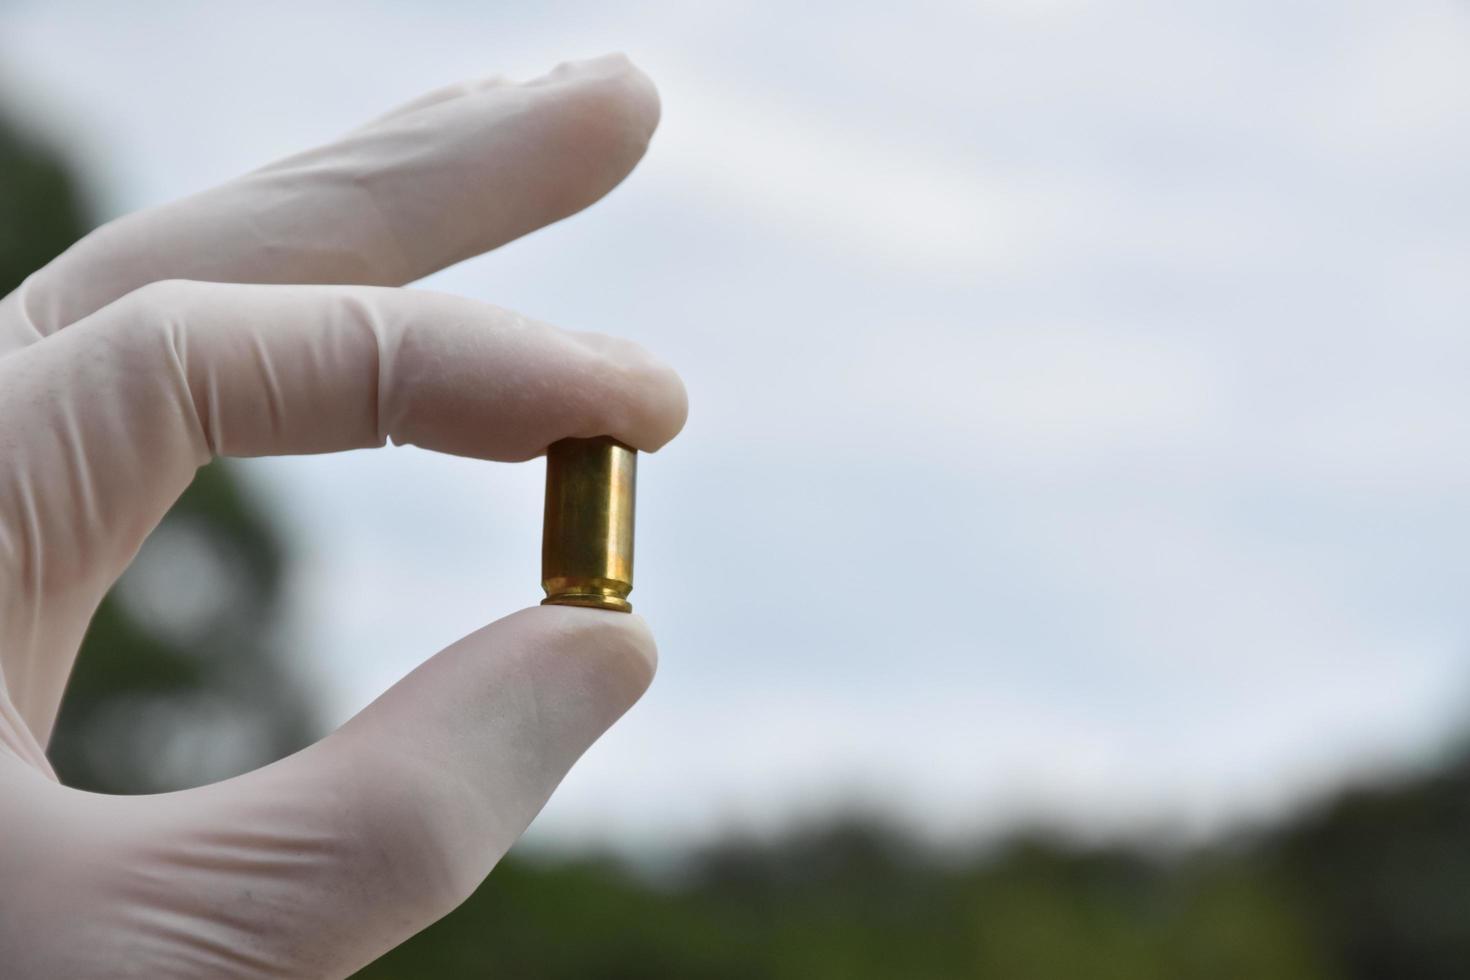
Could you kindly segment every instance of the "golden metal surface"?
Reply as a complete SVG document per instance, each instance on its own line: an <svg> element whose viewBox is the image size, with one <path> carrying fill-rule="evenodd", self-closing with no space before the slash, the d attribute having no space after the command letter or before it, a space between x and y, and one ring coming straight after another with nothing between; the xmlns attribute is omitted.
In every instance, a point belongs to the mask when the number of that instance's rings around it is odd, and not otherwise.
<svg viewBox="0 0 1470 980"><path fill-rule="evenodd" d="M578 605L630 612L633 606L626 599L632 588L637 451L607 436L587 439L564 439L552 444L547 451L546 489L542 555L542 585L548 596L542 604Z"/></svg>

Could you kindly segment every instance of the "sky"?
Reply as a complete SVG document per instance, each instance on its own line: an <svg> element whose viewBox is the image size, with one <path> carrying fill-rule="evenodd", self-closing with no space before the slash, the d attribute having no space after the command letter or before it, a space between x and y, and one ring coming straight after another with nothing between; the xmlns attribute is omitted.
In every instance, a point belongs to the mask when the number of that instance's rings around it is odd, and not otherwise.
<svg viewBox="0 0 1470 980"><path fill-rule="evenodd" d="M337 134L424 90L493 73L529 78L566 59L623 49L659 84L664 120L644 165L588 212L424 281L555 323L634 337L681 370L692 400L684 436L640 465L636 604L660 638L660 674L646 699L585 757L531 831L545 846L651 847L733 831L760 833L843 804L877 808L941 839L961 839L1036 820L1079 834L1209 834L1258 822L1365 773L1417 764L1457 737L1470 691L1470 328L1470 7L1463 3L1290 2L646 3L99 3L0 1L0 100L76 159L106 217L185 195ZM537 599L542 465L498 466L403 448L241 464L294 540L288 642L334 725L459 635Z"/></svg>

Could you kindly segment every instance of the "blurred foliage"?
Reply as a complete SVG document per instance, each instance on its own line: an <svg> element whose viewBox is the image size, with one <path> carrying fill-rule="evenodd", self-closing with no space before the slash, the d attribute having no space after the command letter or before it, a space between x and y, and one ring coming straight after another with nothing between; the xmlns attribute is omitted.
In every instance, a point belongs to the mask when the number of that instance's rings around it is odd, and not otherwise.
<svg viewBox="0 0 1470 980"><path fill-rule="evenodd" d="M87 228L86 205L70 172L43 146L26 138L13 128L0 124L0 296L10 293L32 271L40 267L73 243Z"/></svg>
<svg viewBox="0 0 1470 980"><path fill-rule="evenodd" d="M596 980L676 978L803 980L994 978L1001 980L1448 980L1470 974L1470 757L1436 774L1351 792L1253 837L1166 857L1133 845L1087 848L1031 834L974 854L928 852L879 822L840 819L766 843L732 840L684 857L676 874L653 877L602 856L554 861L509 857L461 909L359 973L360 980L407 980L497 977ZM93 623L67 694L51 752L67 783L110 792L138 792L203 782L284 754L303 742L312 726L271 645L284 560L277 540L231 470L216 463L202 470ZM83 208L72 180L48 153L0 126L0 292L5 292L84 232Z"/></svg>
<svg viewBox="0 0 1470 980"><path fill-rule="evenodd" d="M585 857L562 861L507 859L465 906L358 974L358 980L485 977L613 979L670 978L805 980L924 978L1004 978L1008 980L1448 980L1470 976L1470 762L1430 778L1347 792L1323 807L1253 836L1164 858L1142 846L1087 847L1025 834L975 855L926 852L883 823L840 819L766 843L731 841L687 857L676 878L651 878L608 858Z"/></svg>
<svg viewBox="0 0 1470 980"><path fill-rule="evenodd" d="M218 461L202 468L93 619L68 686L48 752L59 776L69 785L111 793L157 792L197 785L253 769L302 747L317 733L313 713L274 646L283 557L273 530L252 504L228 462ZM179 611L168 594L183 592L191 607Z"/></svg>

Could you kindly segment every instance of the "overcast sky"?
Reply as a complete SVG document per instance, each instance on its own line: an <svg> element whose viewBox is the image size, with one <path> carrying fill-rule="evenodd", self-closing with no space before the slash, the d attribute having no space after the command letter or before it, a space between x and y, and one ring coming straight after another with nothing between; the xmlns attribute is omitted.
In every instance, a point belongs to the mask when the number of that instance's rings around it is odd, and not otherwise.
<svg viewBox="0 0 1470 980"><path fill-rule="evenodd" d="M681 369L692 396L683 438L641 464L637 604L661 639L661 674L647 698L576 769L533 832L547 843L607 841L631 847L771 824L845 799L867 800L942 835L987 832L1032 815L1090 833L1168 825L1198 832L1271 813L1348 775L1418 758L1457 729L1470 681L1470 5L1446 2L1032 2L884 4L76 3L0 1L0 97L77 158L106 216L168 200L327 138L431 87L493 73L529 78L566 59L625 49L661 86L664 122L644 165L608 199L582 215L427 281L564 325L633 336ZM427 656L486 621L537 600L541 464L506 467L399 449L245 464L295 538L291 637L335 724Z"/></svg>

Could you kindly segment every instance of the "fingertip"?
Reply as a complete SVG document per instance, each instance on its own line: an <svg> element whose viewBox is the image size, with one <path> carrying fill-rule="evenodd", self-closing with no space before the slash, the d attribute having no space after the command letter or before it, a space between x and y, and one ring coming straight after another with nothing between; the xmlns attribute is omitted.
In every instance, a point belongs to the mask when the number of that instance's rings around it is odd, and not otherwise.
<svg viewBox="0 0 1470 980"><path fill-rule="evenodd" d="M524 84L529 87L570 80L607 84L612 88L621 88L626 96L656 122L659 109L659 97L656 87L648 75L639 68L625 52L616 51L592 58L559 63L552 71Z"/></svg>
<svg viewBox="0 0 1470 980"><path fill-rule="evenodd" d="M525 620L534 630L549 640L548 649L554 649L562 656L579 657L610 689L616 698L631 706L650 685L656 672L658 659L657 647L648 624L641 615L597 609L551 604L531 607L514 615Z"/></svg>
<svg viewBox="0 0 1470 980"><path fill-rule="evenodd" d="M622 338L591 331L566 331L568 335L595 359L597 366L593 373L601 393L597 401L588 403L587 430L568 434L583 436L611 435L641 451L656 452L678 435L687 420L689 408L687 390L682 379L672 366L638 343Z"/></svg>
<svg viewBox="0 0 1470 980"><path fill-rule="evenodd" d="M618 59L621 70L619 77L625 92L625 98L630 108L630 115L641 123L645 140L650 139L661 119L661 98L656 85L650 76L642 70L622 53L612 56Z"/></svg>
<svg viewBox="0 0 1470 980"><path fill-rule="evenodd" d="M597 127L610 136L617 136L625 146L636 147L640 157L658 124L661 114L661 101L654 82L624 54L618 52L591 59L562 63L546 75L526 83L527 88L559 86L575 110L575 114L584 125Z"/></svg>
<svg viewBox="0 0 1470 980"><path fill-rule="evenodd" d="M629 445L643 452L656 452L676 437L685 425L689 411L687 390L682 379L672 366L637 344L623 342L629 350L627 357L626 378L623 389L626 394L627 417L613 424L611 434L618 436Z"/></svg>
<svg viewBox="0 0 1470 980"><path fill-rule="evenodd" d="M689 408L687 389L681 377L668 365L660 363L656 387L661 396L652 404L649 423L650 435L639 448L646 452L656 452L678 435L687 423Z"/></svg>

